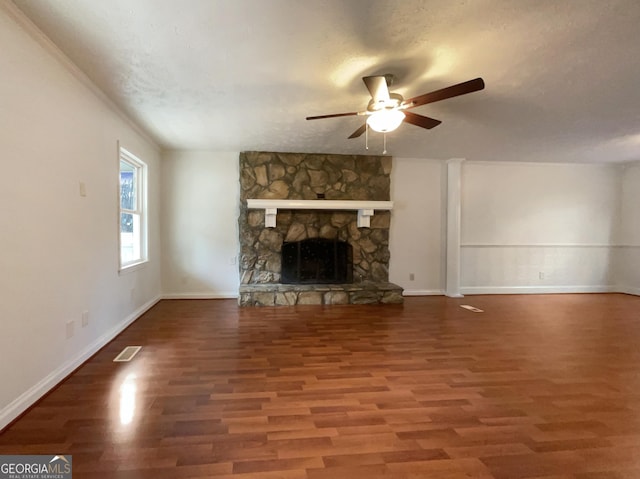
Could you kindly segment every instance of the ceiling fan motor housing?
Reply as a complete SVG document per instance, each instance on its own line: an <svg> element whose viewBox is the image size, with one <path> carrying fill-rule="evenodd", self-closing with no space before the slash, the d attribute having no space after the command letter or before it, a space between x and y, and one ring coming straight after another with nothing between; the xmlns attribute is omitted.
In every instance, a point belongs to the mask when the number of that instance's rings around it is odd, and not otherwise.
<svg viewBox="0 0 640 479"><path fill-rule="evenodd" d="M404 100L400 94L393 93L389 93L389 99L378 99L380 100L371 99L368 104L367 111L372 112L379 111L385 109L396 109L401 105Z"/></svg>

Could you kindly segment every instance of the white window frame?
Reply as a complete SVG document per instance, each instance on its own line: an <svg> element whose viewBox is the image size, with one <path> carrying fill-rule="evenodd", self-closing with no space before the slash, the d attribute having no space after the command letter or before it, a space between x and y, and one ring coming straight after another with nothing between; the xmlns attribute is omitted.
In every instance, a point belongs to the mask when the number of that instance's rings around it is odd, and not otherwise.
<svg viewBox="0 0 640 479"><path fill-rule="evenodd" d="M148 262L147 194L147 165L141 160L126 149L119 146L118 167L118 256L119 272L127 271L135 268ZM135 256L132 260L123 261L123 245L121 228L122 214L134 214L134 220L138 220L136 225L139 229L139 233L138 237L133 236ZM134 179L136 191L134 209L122 209L120 176L121 172L121 162L126 163L134 169Z"/></svg>

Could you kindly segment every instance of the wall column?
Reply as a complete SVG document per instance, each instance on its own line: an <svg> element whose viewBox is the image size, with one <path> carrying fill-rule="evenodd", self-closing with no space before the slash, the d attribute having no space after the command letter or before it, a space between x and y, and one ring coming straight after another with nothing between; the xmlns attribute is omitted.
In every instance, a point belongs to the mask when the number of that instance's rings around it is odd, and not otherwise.
<svg viewBox="0 0 640 479"><path fill-rule="evenodd" d="M447 161L447 203L446 216L447 220L446 225L446 282L445 295L449 297L462 297L460 286L461 270L461 262L460 258L461 252L461 183L462 163L464 159L455 158Z"/></svg>

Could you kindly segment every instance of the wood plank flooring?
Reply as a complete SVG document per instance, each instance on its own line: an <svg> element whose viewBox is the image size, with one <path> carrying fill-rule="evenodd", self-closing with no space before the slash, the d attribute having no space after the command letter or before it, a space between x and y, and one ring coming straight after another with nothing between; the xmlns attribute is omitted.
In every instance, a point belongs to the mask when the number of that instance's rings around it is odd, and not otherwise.
<svg viewBox="0 0 640 479"><path fill-rule="evenodd" d="M615 294L574 295L437 297L407 298L404 305L255 308L239 309L233 300L162 301L0 435L0 454L73 454L74 478L130 478L339 479L343 478L612 479L640 478L640 298ZM127 344L144 347L130 364L111 361ZM460 308L458 304L471 304L486 311L478 314Z"/></svg>

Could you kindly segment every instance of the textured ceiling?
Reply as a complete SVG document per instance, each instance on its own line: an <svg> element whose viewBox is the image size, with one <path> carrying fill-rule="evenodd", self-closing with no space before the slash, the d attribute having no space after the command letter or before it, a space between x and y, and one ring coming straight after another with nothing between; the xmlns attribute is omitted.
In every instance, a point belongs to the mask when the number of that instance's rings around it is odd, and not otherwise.
<svg viewBox="0 0 640 479"><path fill-rule="evenodd" d="M308 121L305 116L365 109L369 97L361 76L393 72L397 79L391 90L410 97L477 77L484 77L487 89L412 110L444 121L432 131L405 124L387 136L389 154L404 157L441 158L461 157L473 160L580 162L616 162L640 159L640 3L636 0L394 0L14 0L15 4L123 110L166 149L256 150L347 153L365 154L365 137L348 141L347 136L362 124L362 116ZM382 149L382 134L369 135L369 152L379 154Z"/></svg>

